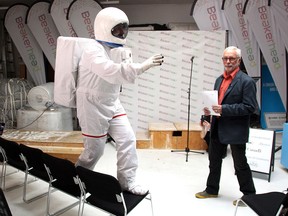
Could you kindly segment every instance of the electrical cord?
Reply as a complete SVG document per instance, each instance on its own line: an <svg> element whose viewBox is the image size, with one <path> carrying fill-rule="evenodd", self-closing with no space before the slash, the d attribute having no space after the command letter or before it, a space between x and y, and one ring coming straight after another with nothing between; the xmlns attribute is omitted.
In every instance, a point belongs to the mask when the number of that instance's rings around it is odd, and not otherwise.
<svg viewBox="0 0 288 216"><path fill-rule="evenodd" d="M40 119L40 118L46 111L50 109L50 107L51 107L56 103L52 102L54 103L49 103L49 105L45 108L47 109L44 109L42 113L33 121L27 125L20 128L17 128L17 130L20 130L25 128L31 125L39 119ZM48 104L47 102L46 104Z"/></svg>

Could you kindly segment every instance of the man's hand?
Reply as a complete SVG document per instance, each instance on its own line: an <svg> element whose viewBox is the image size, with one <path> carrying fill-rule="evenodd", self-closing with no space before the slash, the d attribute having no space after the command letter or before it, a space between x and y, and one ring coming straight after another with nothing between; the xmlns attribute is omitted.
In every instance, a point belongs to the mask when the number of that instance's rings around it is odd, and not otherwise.
<svg viewBox="0 0 288 216"><path fill-rule="evenodd" d="M212 108L215 113L221 114L222 112L222 106L220 105L213 105Z"/></svg>
<svg viewBox="0 0 288 216"><path fill-rule="evenodd" d="M204 107L203 112L204 110L204 115L207 116L211 115L211 112L208 107Z"/></svg>

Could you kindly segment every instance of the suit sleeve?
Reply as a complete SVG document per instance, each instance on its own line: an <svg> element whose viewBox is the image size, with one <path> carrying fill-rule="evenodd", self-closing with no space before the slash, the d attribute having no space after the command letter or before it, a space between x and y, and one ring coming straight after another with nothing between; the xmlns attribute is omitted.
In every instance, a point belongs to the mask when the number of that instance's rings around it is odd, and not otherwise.
<svg viewBox="0 0 288 216"><path fill-rule="evenodd" d="M109 59L105 54L105 50L98 47L94 47L84 51L82 57L81 66L94 73L109 83L113 84L117 84L134 83L136 79L143 71L140 63L116 63Z"/></svg>

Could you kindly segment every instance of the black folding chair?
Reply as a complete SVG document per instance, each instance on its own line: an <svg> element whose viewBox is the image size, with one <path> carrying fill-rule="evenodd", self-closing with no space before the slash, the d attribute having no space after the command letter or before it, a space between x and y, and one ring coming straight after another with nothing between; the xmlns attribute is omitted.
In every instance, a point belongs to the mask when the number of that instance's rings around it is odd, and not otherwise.
<svg viewBox="0 0 288 216"><path fill-rule="evenodd" d="M81 202L83 195L77 183L77 175L75 165L70 161L66 159L58 158L48 154L43 153L43 157L44 165L48 174L49 178L49 184L47 200L46 215L55 215L53 216L59 215L65 212L78 205L79 204L78 215L81 209ZM79 200L59 210L54 213L50 213L50 208L51 194L52 188L57 189L78 199Z"/></svg>
<svg viewBox="0 0 288 216"><path fill-rule="evenodd" d="M124 216L131 212L144 198L150 199L152 214L153 216L153 208L151 195L150 191L143 195L136 195L126 191L122 191L121 187L118 180L113 176L93 171L80 166L77 166L76 168L80 181L79 180L80 187L83 191L81 193L86 194L83 192L90 193L90 195L88 198L84 197L82 207L82 211L81 215L83 215L84 207L84 201L104 211L117 216Z"/></svg>
<svg viewBox="0 0 288 216"><path fill-rule="evenodd" d="M23 161L25 164L25 177L23 191L23 201L27 203L29 203L45 196L48 194L48 185L47 187L47 191L41 194L35 196L29 199L27 199L27 188L29 183L28 180L28 176L31 175L37 179L40 179L48 183L50 179L44 166L43 155L43 151L40 149L31 147L21 144L19 146L21 152L20 156Z"/></svg>
<svg viewBox="0 0 288 216"><path fill-rule="evenodd" d="M5 196L2 189L0 187L0 216L12 216L12 214L8 204Z"/></svg>
<svg viewBox="0 0 288 216"><path fill-rule="evenodd" d="M241 198L237 200L234 216L236 216L239 203L239 202L243 202L245 205L249 207L256 213L260 216L287 216L288 214L287 210L288 208L288 193L278 192L269 192L267 193L257 194L245 195L241 197Z"/></svg>
<svg viewBox="0 0 288 216"><path fill-rule="evenodd" d="M7 167L8 165L15 168L16 168L18 172L20 170L24 172L25 170L25 165L23 161L21 160L20 156L21 152L18 143L4 139L0 137L0 151L2 162L2 170L0 184L2 189L5 190L10 190L20 187L18 186L23 186L23 184L19 184L17 185L11 186L8 188L6 188L6 179L5 177L12 173L7 173ZM16 172L11 172L14 173Z"/></svg>

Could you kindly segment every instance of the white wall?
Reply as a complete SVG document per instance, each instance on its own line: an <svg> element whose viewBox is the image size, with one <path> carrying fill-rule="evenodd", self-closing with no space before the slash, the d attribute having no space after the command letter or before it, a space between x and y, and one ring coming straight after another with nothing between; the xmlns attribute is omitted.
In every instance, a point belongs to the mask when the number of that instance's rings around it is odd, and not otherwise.
<svg viewBox="0 0 288 216"><path fill-rule="evenodd" d="M225 46L225 31L212 32L202 31L129 31L126 45L132 49L133 62L143 62L153 54L160 53L164 55L164 62L162 66L152 68L139 76L135 84L123 84L123 90L120 95L120 99L126 111L135 131L147 131L150 122L187 122L188 112L188 96L187 92L189 87L190 75L193 71L191 87L191 107L190 116L192 122L198 122L203 109L202 90L212 90L215 80L223 71L223 67L221 58L222 52ZM194 63L190 58L194 56Z"/></svg>
<svg viewBox="0 0 288 216"><path fill-rule="evenodd" d="M172 22L190 22L195 23L192 16L190 16L190 11L192 6L192 2L191 4L164 4L142 5L115 5L115 7L117 7L123 10L127 15L131 24L145 24L149 23L166 24Z"/></svg>

